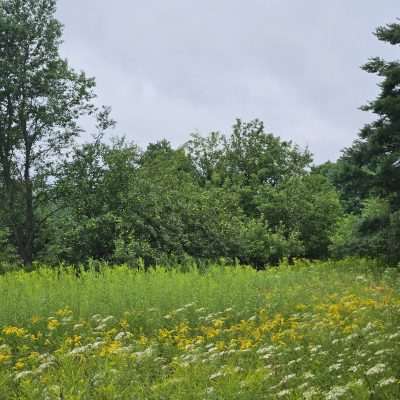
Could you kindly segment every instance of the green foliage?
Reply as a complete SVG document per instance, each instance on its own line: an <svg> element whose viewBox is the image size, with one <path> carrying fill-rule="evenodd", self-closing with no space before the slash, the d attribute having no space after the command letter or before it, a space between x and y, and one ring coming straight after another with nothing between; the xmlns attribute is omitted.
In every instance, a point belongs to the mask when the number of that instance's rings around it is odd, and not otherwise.
<svg viewBox="0 0 400 400"><path fill-rule="evenodd" d="M350 398L356 400L371 398L382 400L399 398L398 368L400 361L399 327L400 323L399 270L380 268L375 262L361 259L348 259L343 261L314 263L299 261L262 271L236 266L213 266L202 272L194 268L184 273L162 267L146 271L92 263L92 268L77 275L73 268L50 269L43 266L29 274L20 271L0 276L0 291L3 295L0 305L0 365L1 399L40 400L44 398L129 400L133 398L154 400L209 399L245 400L264 399Z"/></svg>
<svg viewBox="0 0 400 400"><path fill-rule="evenodd" d="M304 246L299 237L298 233L294 231L286 232L282 228L272 229L263 221L251 220L240 229L240 234L239 253L238 257L242 262L262 268L268 265L276 265L285 258L300 257L304 255Z"/></svg>
<svg viewBox="0 0 400 400"><path fill-rule="evenodd" d="M0 274L10 270L17 269L15 268L22 263L18 256L15 248L12 244L10 240L10 231L6 228L0 228Z"/></svg>
<svg viewBox="0 0 400 400"><path fill-rule="evenodd" d="M334 257L338 258L352 255L356 255L381 258L386 262L392 265L396 265L400 259L400 253L398 243L400 236L400 227L399 212L391 212L390 201L380 198L370 198L364 202L364 206L360 215L347 215L338 224L337 229L332 238L331 252Z"/></svg>
<svg viewBox="0 0 400 400"><path fill-rule="evenodd" d="M201 157L209 157L200 148L208 139L197 138L190 149L175 149L165 140L148 146L145 152L119 138L108 144L98 141L75 148L71 158L64 165L53 188L57 202L49 207L56 211L48 220L40 238L43 250L38 256L47 263L66 262L78 264L93 259L98 259L135 266L184 263L189 259L200 264L223 258L251 264L260 268L268 264L275 264L285 257L296 257L304 255L304 245L295 223L282 226L281 222L270 221L260 217L260 210L250 210L250 203L256 205L257 192L269 188L277 192L279 185L274 185L270 182L246 184L235 178L228 178L230 167L221 159L212 163L218 171L209 172L210 181L206 180L198 166L211 164ZM281 152L288 151L287 145L270 135L266 137L279 154L278 147L282 146ZM297 173L294 167L290 173L308 176L300 167ZM209 142L223 144L212 133ZM241 207L246 196L249 200L246 209ZM226 147L221 147L218 154L227 154ZM237 185L228 185L233 180L237 180ZM285 167L281 165L279 170L284 171ZM264 159L268 149L264 148ZM195 151L199 158L194 160Z"/></svg>
<svg viewBox="0 0 400 400"><path fill-rule="evenodd" d="M363 128L353 146L346 150L341 161L346 165L346 169L351 172L347 177L349 184L357 185L361 181L363 187L368 188L370 194L388 197L395 210L400 208L399 192L400 182L400 170L396 162L400 159L400 145L398 132L400 124L400 62L396 61L389 62L376 57L371 59L362 67L365 71L378 75L382 80L380 84L380 92L377 98L366 105L362 109L375 114L377 119ZM400 44L399 39L400 24L396 23L377 28L376 35L379 40L396 45Z"/></svg>
<svg viewBox="0 0 400 400"><path fill-rule="evenodd" d="M94 80L74 71L59 55L63 27L55 17L56 0L3 0L0 4L0 177L0 202L5 205L0 211L0 258L6 260L20 258L27 267L33 262L87 264L94 260L147 268L154 265L205 264L221 259L262 268L279 263L282 259L342 257L349 254L380 257L393 264L400 261L398 249L400 204L400 144L398 138L400 123L399 105L400 63L373 58L363 68L382 78L380 95L363 109L376 113L377 120L365 126L359 137L337 162L313 166L310 152L267 132L261 120L246 121L236 120L229 135L213 132L206 136L195 134L181 147L175 148L166 140L149 144L144 151L120 137L104 142L105 131L116 124L110 117L110 108L97 109L92 105ZM80 132L78 121L82 114L94 114L97 118L97 133L92 142L73 146L73 140ZM399 45L399 23L377 28L377 39Z"/></svg>
<svg viewBox="0 0 400 400"><path fill-rule="evenodd" d="M348 254L358 254L373 257L379 257L392 264L400 262L400 253L398 249L400 198L400 143L399 139L400 113L400 61L388 61L375 57L363 66L364 70L381 78L379 96L361 109L375 114L378 119L366 125L360 132L359 137L350 148L346 149L338 163L320 167L320 172L325 173L338 190L345 210L352 213L342 219L332 237L332 255L338 257ZM396 23L377 28L376 34L379 40L395 45L400 45L400 24Z"/></svg>
<svg viewBox="0 0 400 400"><path fill-rule="evenodd" d="M330 242L330 236L336 221L340 216L342 211L338 197L334 189L322 175L315 174L290 178L275 187L265 187L261 189L256 197L257 209L270 226L283 231L286 237L296 235L304 247L304 254L293 254L297 256L304 255L309 258L322 258L328 256L328 246Z"/></svg>
<svg viewBox="0 0 400 400"><path fill-rule="evenodd" d="M92 103L94 80L87 78L83 72L77 74L59 54L62 34L62 24L55 18L56 8L56 0L2 0L0 4L0 181L1 194L0 200L7 208L7 212L2 217L6 226L10 227L13 241L25 265L31 265L36 248L36 239L41 227L41 220L37 214L39 206L47 196L48 182L63 155L64 150L70 146L72 139L79 134L78 120L80 116L93 111Z"/></svg>

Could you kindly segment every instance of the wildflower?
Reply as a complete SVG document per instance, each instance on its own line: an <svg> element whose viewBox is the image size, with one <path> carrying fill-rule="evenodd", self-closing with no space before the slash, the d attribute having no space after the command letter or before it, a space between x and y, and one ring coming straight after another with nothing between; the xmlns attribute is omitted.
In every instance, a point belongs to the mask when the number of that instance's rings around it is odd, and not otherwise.
<svg viewBox="0 0 400 400"><path fill-rule="evenodd" d="M400 337L400 332L396 332L396 333L390 335L389 338L391 340L395 339Z"/></svg>
<svg viewBox="0 0 400 400"><path fill-rule="evenodd" d="M117 353L120 349L121 347L121 343L117 341L113 341L107 345L103 347L100 353L101 356L105 356L109 354L113 354Z"/></svg>
<svg viewBox="0 0 400 400"><path fill-rule="evenodd" d="M0 354L0 364L3 363L4 363L10 360L11 356L9 354L1 353Z"/></svg>
<svg viewBox="0 0 400 400"><path fill-rule="evenodd" d="M9 336L15 335L14 336L20 337L24 336L27 332L24 328L20 328L12 326L8 326L8 327L3 328L2 333Z"/></svg>
<svg viewBox="0 0 400 400"><path fill-rule="evenodd" d="M253 340L247 339L241 339L240 342L240 348L241 350L245 350L251 348L253 344L252 341Z"/></svg>
<svg viewBox="0 0 400 400"><path fill-rule="evenodd" d="M314 388L312 387L307 390L307 391L303 393L303 398L306 400L310 400L315 396L319 394L319 392Z"/></svg>
<svg viewBox="0 0 400 400"><path fill-rule="evenodd" d="M392 377L388 377L390 378L386 378L379 381L378 384L379 387L384 387L397 382L396 378Z"/></svg>
<svg viewBox="0 0 400 400"><path fill-rule="evenodd" d="M99 322L101 320L102 316L100 314L96 314L92 316L91 319L97 322Z"/></svg>
<svg viewBox="0 0 400 400"><path fill-rule="evenodd" d="M290 374L286 376L280 381L279 385L285 384L286 383L290 380L296 377L296 374Z"/></svg>
<svg viewBox="0 0 400 400"><path fill-rule="evenodd" d="M306 388L308 385L309 387L309 383L307 382L305 382L303 383L297 387L298 390L302 390Z"/></svg>
<svg viewBox="0 0 400 400"><path fill-rule="evenodd" d="M69 352L68 354L72 356L84 353L89 350L91 346L90 345L86 345L86 346L77 347Z"/></svg>
<svg viewBox="0 0 400 400"><path fill-rule="evenodd" d="M341 368L341 364L339 363L337 363L332 365L328 368L329 373L330 372L331 372L339 370Z"/></svg>
<svg viewBox="0 0 400 400"><path fill-rule="evenodd" d="M347 387L343 386L335 386L326 394L325 399L328 400L335 400L340 398L345 395L347 391Z"/></svg>
<svg viewBox="0 0 400 400"><path fill-rule="evenodd" d="M106 323L110 322L114 320L114 317L110 315L110 316L105 317L101 322L104 324L108 324Z"/></svg>
<svg viewBox="0 0 400 400"><path fill-rule="evenodd" d="M374 375L381 373L385 371L386 365L382 363L378 363L373 367L369 369L366 373L367 376Z"/></svg>
<svg viewBox="0 0 400 400"><path fill-rule="evenodd" d="M121 328L125 330L126 331L129 327L129 322L125 319L124 319L120 321L120 324Z"/></svg>
<svg viewBox="0 0 400 400"><path fill-rule="evenodd" d="M15 380L17 381L29 376L31 376L33 374L32 371L22 371L18 373L15 376Z"/></svg>
<svg viewBox="0 0 400 400"><path fill-rule="evenodd" d="M125 338L128 338L132 336L133 335L129 332L120 332L115 336L114 340L119 341Z"/></svg>
<svg viewBox="0 0 400 400"><path fill-rule="evenodd" d="M57 329L60 325L60 323L57 319L51 318L50 320L49 318L48 324L47 326L49 330L53 330Z"/></svg>
<svg viewBox="0 0 400 400"><path fill-rule="evenodd" d="M25 367L25 363L21 361L18 361L15 365L15 369L18 370L20 370L24 368Z"/></svg>
<svg viewBox="0 0 400 400"><path fill-rule="evenodd" d="M390 349L382 349L377 351L373 354L377 356L382 355L388 353L386 354L391 354L393 351Z"/></svg>
<svg viewBox="0 0 400 400"><path fill-rule="evenodd" d="M47 361L39 365L35 372L36 374L40 374L47 369L54 365L55 364L51 361Z"/></svg>
<svg viewBox="0 0 400 400"><path fill-rule="evenodd" d="M212 380L217 379L219 377L224 376L224 373L220 371L219 371L215 373L211 375L210 375L209 379Z"/></svg>
<svg viewBox="0 0 400 400"><path fill-rule="evenodd" d="M258 354L262 354L270 352L274 350L275 348L275 346L267 346L269 347L265 347L261 348L258 350L257 351Z"/></svg>
<svg viewBox="0 0 400 400"><path fill-rule="evenodd" d="M358 371L359 367L357 366L352 366L347 370L350 372L354 372L354 373Z"/></svg>
<svg viewBox="0 0 400 400"><path fill-rule="evenodd" d="M56 312L56 315L61 318L63 317L67 317L71 315L72 313L72 311L67 307L63 308L65 309L61 309Z"/></svg>
<svg viewBox="0 0 400 400"><path fill-rule="evenodd" d="M140 359L151 356L153 353L153 349L150 347L145 350L141 352L136 352L132 355L138 359Z"/></svg>

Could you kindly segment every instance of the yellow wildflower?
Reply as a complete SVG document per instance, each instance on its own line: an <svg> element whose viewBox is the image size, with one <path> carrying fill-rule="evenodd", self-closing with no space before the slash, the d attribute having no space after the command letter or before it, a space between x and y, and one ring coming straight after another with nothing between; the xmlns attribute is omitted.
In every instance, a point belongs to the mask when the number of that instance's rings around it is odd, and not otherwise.
<svg viewBox="0 0 400 400"><path fill-rule="evenodd" d="M57 329L60 325L60 322L56 319L50 319L47 326L49 330L53 330Z"/></svg>
<svg viewBox="0 0 400 400"><path fill-rule="evenodd" d="M148 343L149 339L147 338L143 335L141 337L140 335L139 342L140 344L145 345Z"/></svg>
<svg viewBox="0 0 400 400"><path fill-rule="evenodd" d="M129 322L125 319L124 319L120 321L120 324L121 328L125 330L126 332L129 328Z"/></svg>
<svg viewBox="0 0 400 400"><path fill-rule="evenodd" d="M14 326L10 326L3 328L2 333L9 336L13 335L19 337L20 337L24 336L27 332L24 328L20 328Z"/></svg>
<svg viewBox="0 0 400 400"><path fill-rule="evenodd" d="M64 307L66 308L61 309L56 312L56 315L61 318L64 317L66 317L72 315L72 310L68 307Z"/></svg>
<svg viewBox="0 0 400 400"><path fill-rule="evenodd" d="M4 363L10 360L11 357L10 354L2 353L0 353L0 364Z"/></svg>
<svg viewBox="0 0 400 400"><path fill-rule="evenodd" d="M222 328L223 324L224 326L224 321L220 319L216 319L218 320L213 321L213 326L218 329L221 328Z"/></svg>
<svg viewBox="0 0 400 400"><path fill-rule="evenodd" d="M159 329L159 338L162 339L167 339L171 337L171 333L168 329L162 328L163 329Z"/></svg>
<svg viewBox="0 0 400 400"><path fill-rule="evenodd" d="M15 369L18 370L20 370L24 368L25 367L25 363L21 361L18 361L15 365Z"/></svg>
<svg viewBox="0 0 400 400"><path fill-rule="evenodd" d="M105 356L111 354L115 354L121 347L121 343L118 341L113 341L101 348L100 356Z"/></svg>
<svg viewBox="0 0 400 400"><path fill-rule="evenodd" d="M252 340L243 338L241 339L240 340L240 349L243 350L251 348L253 344Z"/></svg>

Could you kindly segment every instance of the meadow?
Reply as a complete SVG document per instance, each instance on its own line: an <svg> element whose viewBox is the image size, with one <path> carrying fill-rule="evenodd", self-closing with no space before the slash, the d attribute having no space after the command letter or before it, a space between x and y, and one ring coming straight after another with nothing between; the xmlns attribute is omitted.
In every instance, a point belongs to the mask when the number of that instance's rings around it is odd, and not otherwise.
<svg viewBox="0 0 400 400"><path fill-rule="evenodd" d="M371 261L356 259L342 261L310 263L303 261L258 272L250 268L216 266L200 272L194 268L184 272L159 267L148 271L133 270L123 266L82 272L78 278L73 269L40 268L33 272L11 272L0 276L0 399L74 400L83 399L252 399L400 399L400 274L397 269L385 269Z"/></svg>

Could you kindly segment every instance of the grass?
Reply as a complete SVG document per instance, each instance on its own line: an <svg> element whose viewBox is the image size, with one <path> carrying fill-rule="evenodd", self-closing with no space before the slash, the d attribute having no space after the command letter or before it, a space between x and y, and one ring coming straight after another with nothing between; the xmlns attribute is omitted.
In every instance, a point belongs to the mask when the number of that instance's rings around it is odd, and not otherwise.
<svg viewBox="0 0 400 400"><path fill-rule="evenodd" d="M146 272L121 267L83 272L78 279L73 270L55 270L43 268L31 273L14 272L0 276L0 399L281 399L400 399L400 273L396 270L382 270L372 262L363 260L346 260L339 262L314 263L300 262L293 266L286 265L263 272L237 267L214 267L205 272L193 270L185 273L161 268Z"/></svg>

